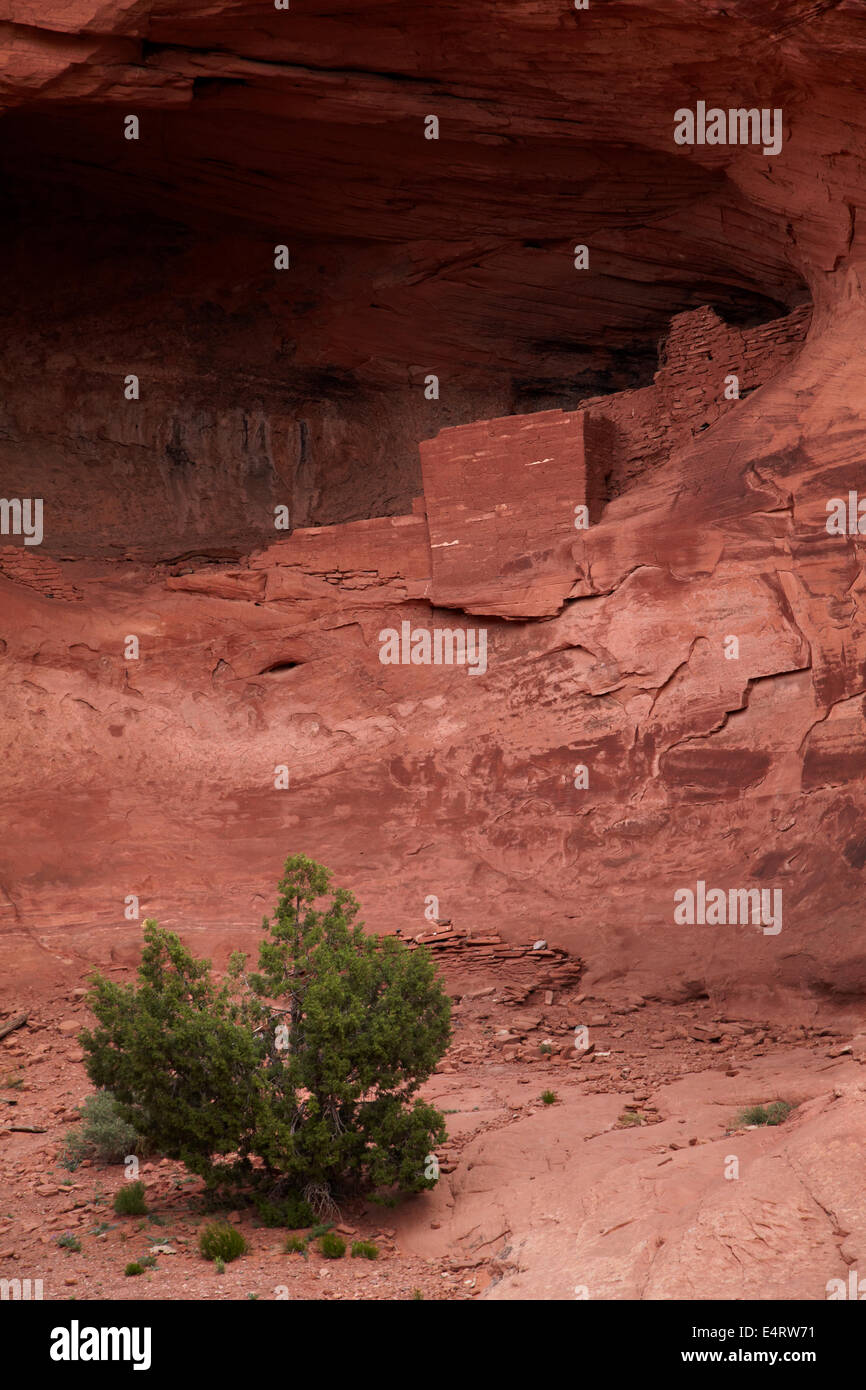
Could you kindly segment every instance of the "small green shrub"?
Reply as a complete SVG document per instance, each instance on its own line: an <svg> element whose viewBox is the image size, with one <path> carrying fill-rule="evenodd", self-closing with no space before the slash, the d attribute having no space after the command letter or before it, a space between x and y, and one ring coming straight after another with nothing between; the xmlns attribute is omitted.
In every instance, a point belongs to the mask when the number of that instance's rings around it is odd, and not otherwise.
<svg viewBox="0 0 866 1390"><path fill-rule="evenodd" d="M145 1189L143 1181L134 1181L123 1186L116 1194L114 1200L114 1210L116 1214L124 1216L144 1216L149 1212L144 1197Z"/></svg>
<svg viewBox="0 0 866 1390"><path fill-rule="evenodd" d="M550 1055L552 1052L552 1046L549 1044L543 1043L539 1045L539 1052L543 1055Z"/></svg>
<svg viewBox="0 0 866 1390"><path fill-rule="evenodd" d="M68 1231L57 1237L56 1243L59 1247L76 1253L80 1253L82 1248L79 1240Z"/></svg>
<svg viewBox="0 0 866 1390"><path fill-rule="evenodd" d="M312 1226L315 1220L315 1216L309 1204L301 1197L296 1194L291 1194L276 1201L258 1197L253 1198L261 1223L269 1228L284 1227L291 1229L299 1229Z"/></svg>
<svg viewBox="0 0 866 1390"><path fill-rule="evenodd" d="M773 1126L781 1124L796 1107L793 1103L785 1101L776 1101L763 1105L756 1105L748 1107L741 1112L734 1123L736 1127L764 1125Z"/></svg>
<svg viewBox="0 0 866 1390"><path fill-rule="evenodd" d="M357 1240L352 1243L351 1250L351 1256L354 1258L364 1258L370 1260L376 1260L379 1256L379 1249L374 1243L363 1240Z"/></svg>
<svg viewBox="0 0 866 1390"><path fill-rule="evenodd" d="M64 1150L59 1159L60 1165L71 1171L77 1169L84 1157L108 1164L122 1163L128 1155L142 1155L145 1151L144 1141L137 1131L120 1116L114 1096L107 1090L100 1090L87 1097L79 1109L83 1121L78 1129L67 1132Z"/></svg>
<svg viewBox="0 0 866 1390"><path fill-rule="evenodd" d="M124 1273L127 1277L131 1277L140 1275L144 1273L144 1266L139 1262L131 1262L126 1265Z"/></svg>
<svg viewBox="0 0 866 1390"><path fill-rule="evenodd" d="M307 1236L308 1243L315 1240L333 1230L333 1223L326 1224L320 1223L313 1226Z"/></svg>
<svg viewBox="0 0 866 1390"><path fill-rule="evenodd" d="M345 1254L346 1250L346 1243L337 1235L329 1231L319 1239L318 1247L320 1252L325 1258L332 1259L342 1258Z"/></svg>
<svg viewBox="0 0 866 1390"><path fill-rule="evenodd" d="M331 1191L374 1191L391 1187L415 1194L436 1186L424 1159L446 1139L444 1117L417 1094L449 1047L451 1006L431 954L422 946L413 951L395 937L367 933L357 919L360 908L350 891L334 888L330 871L302 854L286 858L274 912L264 919L257 971L248 971L243 953L233 953L226 978L218 984L208 960L193 957L176 934L147 919L137 984L121 984L97 973L86 1000L97 1023L79 1034L90 1082L114 1095L125 1119L146 1136L156 1153L182 1162L209 1185L255 1183L253 1158L294 1191L313 1190L325 1199L308 1197L319 1220L333 1214ZM277 1040L277 1030L288 1032L288 1046Z"/></svg>
<svg viewBox="0 0 866 1390"><path fill-rule="evenodd" d="M619 1125L626 1127L632 1127L642 1125L643 1119L641 1114L633 1110L625 1109L619 1117Z"/></svg>
<svg viewBox="0 0 866 1390"><path fill-rule="evenodd" d="M199 1241L200 1251L204 1258L211 1260L219 1258L228 1263L247 1252L247 1243L242 1234L228 1223L213 1222L204 1227L200 1234Z"/></svg>
<svg viewBox="0 0 866 1390"><path fill-rule="evenodd" d="M541 1097L542 1102L547 1106L554 1104L557 1099L556 1094L549 1089L542 1092Z"/></svg>
<svg viewBox="0 0 866 1390"><path fill-rule="evenodd" d="M225 1271L225 1263L223 1259L218 1256L214 1261L216 1273L222 1275Z"/></svg>
<svg viewBox="0 0 866 1390"><path fill-rule="evenodd" d="M289 1235L286 1239L284 1250L285 1253L301 1253L306 1259L308 1256L308 1251L307 1242L304 1238L297 1235Z"/></svg>

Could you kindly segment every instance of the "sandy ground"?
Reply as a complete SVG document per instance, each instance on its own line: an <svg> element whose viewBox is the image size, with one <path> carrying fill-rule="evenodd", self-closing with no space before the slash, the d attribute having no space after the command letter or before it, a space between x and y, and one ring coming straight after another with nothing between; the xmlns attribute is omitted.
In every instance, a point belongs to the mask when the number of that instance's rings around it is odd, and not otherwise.
<svg viewBox="0 0 866 1390"><path fill-rule="evenodd" d="M756 1293L743 1293L743 1254L736 1249L744 1202L796 1203L771 1161L797 1138L830 1144L839 1113L857 1136L866 1097L865 1040L849 1027L775 1028L715 1016L707 1000L672 1006L634 998L610 1003L571 992L506 1004L497 985L455 989L454 1044L424 1091L445 1112L450 1140L439 1153L442 1175L437 1189L390 1209L360 1200L342 1206L338 1228L346 1240L369 1239L379 1247L379 1259L324 1259L313 1243L308 1257L284 1253L285 1231L265 1228L248 1210L225 1213L246 1237L250 1251L220 1273L198 1253L198 1231L213 1216L203 1208L200 1182L168 1159L141 1163L150 1214L145 1218L117 1217L113 1197L125 1180L123 1167L85 1161L72 1173L58 1163L65 1134L78 1122L76 1108L91 1090L75 1035L88 1020L81 979L71 979L49 1000L30 989L28 1022L0 1043L0 1278L42 1280L44 1299L423 1299L617 1297L823 1297L826 1280L847 1270L856 1221L827 1214L828 1229L807 1231L816 1269L801 1292L790 1292L790 1262L803 1254L781 1220L779 1259L774 1261L772 1241L755 1255ZM779 1128L736 1129L736 1116L746 1104L790 1100L798 1107ZM136 1277L124 1276L125 1266L157 1247L155 1267ZM749 1183L725 1181L723 1169L732 1156L749 1168ZM573 1029L578 1021L588 1026L591 1051L575 1051ZM78 1238L80 1253L57 1245L64 1232ZM702 1226L711 1251L691 1248ZM733 1270L717 1266L725 1248L732 1254ZM10 1125L29 1125L43 1132L13 1132ZM705 1292L682 1292L683 1279L700 1288Z"/></svg>

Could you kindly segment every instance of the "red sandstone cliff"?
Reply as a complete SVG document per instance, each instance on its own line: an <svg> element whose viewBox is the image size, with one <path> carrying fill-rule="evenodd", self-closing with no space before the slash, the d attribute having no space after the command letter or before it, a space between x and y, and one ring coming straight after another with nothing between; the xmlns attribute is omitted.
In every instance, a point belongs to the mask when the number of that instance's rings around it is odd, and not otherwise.
<svg viewBox="0 0 866 1390"><path fill-rule="evenodd" d="M51 5L6 0L0 11L6 286L0 457L4 496L45 499L45 540L37 550L6 536L0 558L5 833L0 877L3 956L34 972L59 953L132 958L139 926L123 916L127 894L167 924L202 929L219 952L259 920L284 853L302 849L334 868L378 928L417 927L429 893L456 919L516 939L549 934L587 961L588 978L668 997L710 995L767 1014L856 1001L866 988L860 897L866 854L862 540L826 532L826 501L862 487L863 187L862 19L855 3L597 4L585 13L527 3L306 6L303 15L219 0L194 13L171 0ZM772 159L751 148L676 146L672 113L698 100L783 109L784 148ZM674 924L674 892L697 883L783 890L782 932ZM380 663L379 633L411 626L487 631L487 671ZM466 448L456 472L444 464L455 425L501 442ZM513 437L535 413L533 444L552 420L551 446L529 459ZM593 493L589 530L574 530L574 507ZM272 526L281 504L297 529L288 539ZM290 271L274 271L274 245L290 247ZM574 269L574 245L589 246L589 270ZM440 140L424 140L427 114L439 115ZM139 140L123 139L127 114L139 117ZM275 766L289 768L289 789L274 789ZM140 399L124 398L128 375L139 377Z"/></svg>

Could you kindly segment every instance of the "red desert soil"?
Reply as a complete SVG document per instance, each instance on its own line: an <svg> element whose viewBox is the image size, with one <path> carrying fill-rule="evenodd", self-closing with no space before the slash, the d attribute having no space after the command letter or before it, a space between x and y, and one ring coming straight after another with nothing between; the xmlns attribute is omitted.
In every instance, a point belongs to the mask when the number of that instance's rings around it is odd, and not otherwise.
<svg viewBox="0 0 866 1390"><path fill-rule="evenodd" d="M43 1133L0 1132L0 1278L42 1278L45 1298L338 1299L424 1299L826 1298L828 1281L866 1265L861 1136L866 1118L866 1034L831 1026L766 1027L715 1012L705 1000L672 1006L637 997L586 996L574 982L578 964L545 949L477 946L449 931L435 933L455 1006L453 1045L423 1093L445 1111L450 1140L438 1154L442 1176L436 1189L392 1210L359 1201L344 1206L337 1229L348 1239L371 1239L380 1249L378 1261L283 1254L285 1231L264 1228L245 1211L227 1214L246 1236L251 1251L219 1273L198 1254L197 1233L206 1220L198 1181L168 1159L141 1164L150 1217L117 1217L111 1203L124 1181L123 1167L84 1162L71 1173L56 1162L77 1106L90 1090L75 1035L88 1020L80 977L71 972L59 994L29 988L19 1001L30 1019L0 1043L3 1124L33 1125ZM744 1106L780 1099L797 1106L779 1127L734 1128ZM159 1245L171 1246L143 1276L125 1277L125 1265ZM80 1239L80 1254L56 1246L64 1231ZM588 1027L589 1050L576 1052L574 1028ZM470 958L489 949L483 965Z"/></svg>

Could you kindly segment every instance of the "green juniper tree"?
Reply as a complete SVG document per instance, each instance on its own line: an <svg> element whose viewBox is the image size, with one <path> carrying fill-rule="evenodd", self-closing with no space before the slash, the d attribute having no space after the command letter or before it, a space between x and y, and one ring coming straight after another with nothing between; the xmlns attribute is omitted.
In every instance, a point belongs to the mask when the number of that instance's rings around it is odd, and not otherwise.
<svg viewBox="0 0 866 1390"><path fill-rule="evenodd" d="M331 889L330 872L301 854L287 859L274 915L264 919L257 973L245 976L243 955L233 956L226 982L218 990L211 978L209 962L194 959L175 936L148 920L138 986L122 986L97 976L89 1000L99 1026L80 1035L92 1081L112 1091L122 1114L157 1152L179 1159L214 1186L227 1180L266 1183L269 1198L281 1198L297 1214L302 1191L321 1215L341 1192L397 1186L402 1192L416 1192L436 1184L426 1157L445 1139L444 1117L416 1094L447 1048L450 1037L450 1006L426 949L411 950L393 937L367 936L356 919L360 907L348 891Z"/></svg>
<svg viewBox="0 0 866 1390"><path fill-rule="evenodd" d="M443 1116L416 1096L447 1047L450 1037L450 1002L436 979L430 955L424 950L411 951L394 937L367 936L356 919L360 907L349 891L331 891L330 873L303 855L287 859L273 918L262 921L268 937L260 946L258 972L248 979L268 1036L269 1094L273 1097L271 1133L258 1133L256 1151L276 1172L322 1189L397 1185L406 1192L435 1185L425 1174L426 1156L445 1136ZM322 910L315 905L331 896Z"/></svg>
<svg viewBox="0 0 866 1390"><path fill-rule="evenodd" d="M264 1048L225 986L218 990L211 979L210 962L193 958L176 936L149 918L144 924L145 941L137 986L121 985L97 974L88 1001L99 1025L80 1034L90 1080L112 1092L120 1113L158 1154L182 1160L189 1169L214 1183L217 1177L249 1169L250 1140L266 1104L261 1071ZM213 1156L237 1155L234 1167L217 1167Z"/></svg>

